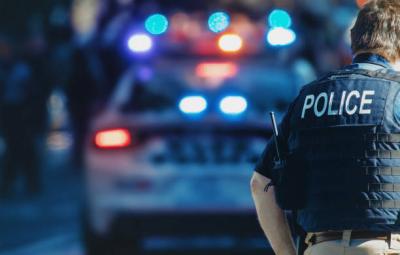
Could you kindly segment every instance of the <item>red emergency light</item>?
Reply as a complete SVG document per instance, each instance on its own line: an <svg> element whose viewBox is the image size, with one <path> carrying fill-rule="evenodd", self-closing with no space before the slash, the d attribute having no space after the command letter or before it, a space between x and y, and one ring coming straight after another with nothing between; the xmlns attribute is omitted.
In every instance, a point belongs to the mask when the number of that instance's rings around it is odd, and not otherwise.
<svg viewBox="0 0 400 255"><path fill-rule="evenodd" d="M130 146L132 141L131 135L129 129L118 128L114 129L102 130L96 132L94 140L95 146L101 149L115 149L124 148Z"/></svg>
<svg viewBox="0 0 400 255"><path fill-rule="evenodd" d="M213 78L224 79L231 78L236 76L238 72L238 68L236 64L230 62L226 62L218 63L206 62L208 63L201 63L197 66L195 71L197 76L201 78Z"/></svg>

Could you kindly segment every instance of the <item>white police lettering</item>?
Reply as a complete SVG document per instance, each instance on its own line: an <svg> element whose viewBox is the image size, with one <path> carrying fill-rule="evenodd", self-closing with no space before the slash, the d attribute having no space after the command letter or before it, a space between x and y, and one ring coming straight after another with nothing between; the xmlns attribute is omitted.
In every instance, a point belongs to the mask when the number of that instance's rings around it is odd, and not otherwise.
<svg viewBox="0 0 400 255"><path fill-rule="evenodd" d="M366 90L361 93L357 89L349 92L345 91L342 92L341 95L339 108L334 109L334 102L340 100L335 100L336 93L331 92L328 97L328 93L324 92L321 93L316 96L311 94L306 96L304 102L301 118L304 119L308 111L313 108L314 115L317 117L321 117L324 115L333 116L346 114L348 115L361 114L371 114L371 109L367 107L372 104L374 100L370 97L376 94L374 90Z"/></svg>
<svg viewBox="0 0 400 255"><path fill-rule="evenodd" d="M328 114L329 116L333 116L338 114L338 110L332 110L332 106L334 97L334 92L331 92L330 94L329 103L328 110Z"/></svg>
<svg viewBox="0 0 400 255"><path fill-rule="evenodd" d="M371 109L365 109L366 105L371 104L372 104L372 99L367 99L367 96L371 96L375 95L375 91L371 90L367 90L369 91L364 91L363 95L362 96L360 108L360 114L371 114Z"/></svg>
<svg viewBox="0 0 400 255"><path fill-rule="evenodd" d="M346 93L348 92L344 91L343 90L341 99L340 104L339 111L339 115L342 115L343 114L343 110L344 102L346 97Z"/></svg>
<svg viewBox="0 0 400 255"><path fill-rule="evenodd" d="M306 117L305 116L305 112L306 110L311 108L314 103L315 97L314 95L307 95L305 99L305 100L302 112L302 118Z"/></svg>
<svg viewBox="0 0 400 255"><path fill-rule="evenodd" d="M314 108L314 112L317 117L321 117L326 111L328 103L328 96L326 92L319 94L315 101ZM321 110L319 112L318 107L320 106L320 102L322 98L323 100L323 106Z"/></svg>
<svg viewBox="0 0 400 255"><path fill-rule="evenodd" d="M359 91L351 91L348 96L346 102L346 112L350 115L354 115L357 111L358 108L357 105L354 105L352 109L350 109L350 103L351 99L353 96L357 98L360 98L360 94Z"/></svg>

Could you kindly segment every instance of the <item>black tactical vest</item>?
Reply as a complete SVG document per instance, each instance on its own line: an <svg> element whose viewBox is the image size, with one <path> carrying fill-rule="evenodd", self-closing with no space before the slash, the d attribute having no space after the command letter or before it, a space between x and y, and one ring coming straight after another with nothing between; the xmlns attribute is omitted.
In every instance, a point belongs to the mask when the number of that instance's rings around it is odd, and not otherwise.
<svg viewBox="0 0 400 255"><path fill-rule="evenodd" d="M299 169L307 178L305 185L305 207L299 211L298 222L308 232L351 229L400 231L400 77L398 73L387 69L372 71L357 69L355 70L340 70L304 87L294 104L290 119L290 135L288 141L290 154L303 159L304 167Z"/></svg>

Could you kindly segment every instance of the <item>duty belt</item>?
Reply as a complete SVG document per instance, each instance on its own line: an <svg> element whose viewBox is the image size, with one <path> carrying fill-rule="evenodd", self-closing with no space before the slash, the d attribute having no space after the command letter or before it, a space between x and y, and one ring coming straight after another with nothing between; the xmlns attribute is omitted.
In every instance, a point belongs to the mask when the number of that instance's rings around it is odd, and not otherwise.
<svg viewBox="0 0 400 255"><path fill-rule="evenodd" d="M314 245L323 242L328 241L341 240L343 237L343 232L341 231L328 231L330 232L310 233L309 236L306 241L309 244ZM391 238L391 232L384 232L364 231L351 231L351 239L365 239L386 240L390 240Z"/></svg>

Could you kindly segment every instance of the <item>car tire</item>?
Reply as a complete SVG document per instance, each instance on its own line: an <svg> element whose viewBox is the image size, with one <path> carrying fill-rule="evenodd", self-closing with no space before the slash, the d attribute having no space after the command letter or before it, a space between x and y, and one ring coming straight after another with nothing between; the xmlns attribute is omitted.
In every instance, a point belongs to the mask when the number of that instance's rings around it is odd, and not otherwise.
<svg viewBox="0 0 400 255"><path fill-rule="evenodd" d="M113 240L111 250L112 248L112 255L130 255L134 254L135 255L139 255L142 253L141 249L140 240L131 238L129 239L121 238L117 238L119 237L115 236L116 239Z"/></svg>
<svg viewBox="0 0 400 255"><path fill-rule="evenodd" d="M133 237L128 237L121 233L117 233L111 232L103 236L95 233L90 225L87 214L82 217L82 234L83 244L85 248L86 255L133 255L131 254L139 255L141 254L142 248L141 238L137 236Z"/></svg>
<svg viewBox="0 0 400 255"><path fill-rule="evenodd" d="M86 255L108 255L112 254L112 243L110 239L106 237L101 236L95 233L90 225L90 224L87 217L83 215L82 222L82 239L85 252Z"/></svg>

